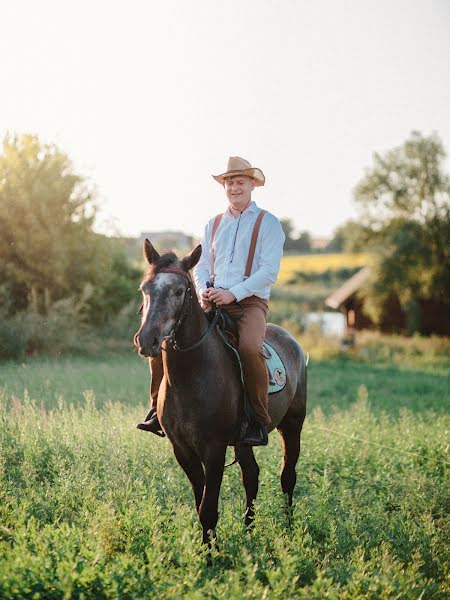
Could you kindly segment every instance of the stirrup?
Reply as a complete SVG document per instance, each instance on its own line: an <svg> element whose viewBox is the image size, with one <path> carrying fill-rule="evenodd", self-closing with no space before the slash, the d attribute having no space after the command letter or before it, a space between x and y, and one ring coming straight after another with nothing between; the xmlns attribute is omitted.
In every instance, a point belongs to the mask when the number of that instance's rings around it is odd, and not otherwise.
<svg viewBox="0 0 450 600"><path fill-rule="evenodd" d="M245 436L240 440L240 444L247 446L266 446L268 443L268 435L266 426L257 421L251 421L246 429Z"/></svg>

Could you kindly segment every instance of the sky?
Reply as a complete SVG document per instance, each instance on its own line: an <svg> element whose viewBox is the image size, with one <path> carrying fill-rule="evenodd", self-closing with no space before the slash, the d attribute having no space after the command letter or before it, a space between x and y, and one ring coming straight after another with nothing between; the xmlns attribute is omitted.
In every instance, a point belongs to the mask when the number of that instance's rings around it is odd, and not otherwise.
<svg viewBox="0 0 450 600"><path fill-rule="evenodd" d="M44 142L55 143L72 158L75 169L95 185L100 205L98 230L137 236L141 231L180 230L199 236L207 220L227 207L224 191L210 176L224 172L229 156L240 155L265 172L267 185L254 191L254 201L281 218L291 218L298 230L308 230L315 236L330 236L336 227L357 214L351 191L371 165L373 154L401 145L414 129L426 134L437 132L450 152L450 2L446 0L227 0L158 0L73 0L1 1L0 35L0 135L34 133Z"/></svg>

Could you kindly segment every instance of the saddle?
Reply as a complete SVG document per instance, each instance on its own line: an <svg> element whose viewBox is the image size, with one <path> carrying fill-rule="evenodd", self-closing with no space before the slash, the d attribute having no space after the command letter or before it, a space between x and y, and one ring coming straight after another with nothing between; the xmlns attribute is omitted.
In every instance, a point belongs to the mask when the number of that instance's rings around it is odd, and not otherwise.
<svg viewBox="0 0 450 600"><path fill-rule="evenodd" d="M264 341L262 349L266 362L269 379L268 393L271 394L281 391L286 386L286 368L281 358L274 348L266 341ZM226 345L230 346L234 349L236 357L241 367L241 362L238 350L239 342L239 336L237 323L226 311L216 308L205 313L209 322L212 322L217 312L219 313L218 327L223 336L222 338Z"/></svg>
<svg viewBox="0 0 450 600"><path fill-rule="evenodd" d="M234 445L244 439L250 423L255 422L257 418L247 396L242 362L238 351L239 337L237 323L227 312L219 308L207 312L206 315L210 322L217 317L217 330L221 339L224 344L233 354L239 367L240 378L242 387L242 416L233 440L228 445ZM269 379L268 394L274 393L284 389L286 382L286 371L281 359L273 347L266 342L263 342L263 351L268 371Z"/></svg>
<svg viewBox="0 0 450 600"><path fill-rule="evenodd" d="M225 336L229 344L231 344L237 351L239 343L239 333L238 326L235 320L230 316L228 312L218 308L209 311L206 315L209 321L212 321L216 312L219 312L218 326L220 330Z"/></svg>

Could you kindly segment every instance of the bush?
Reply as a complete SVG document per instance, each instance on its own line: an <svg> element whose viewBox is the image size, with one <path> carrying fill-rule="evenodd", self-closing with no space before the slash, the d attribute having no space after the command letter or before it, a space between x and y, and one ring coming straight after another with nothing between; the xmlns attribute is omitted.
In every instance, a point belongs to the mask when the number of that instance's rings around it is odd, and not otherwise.
<svg viewBox="0 0 450 600"><path fill-rule="evenodd" d="M95 326L86 321L86 308L83 302L68 298L58 302L51 306L47 315L43 316L34 311L30 311L19 313L12 317L0 319L0 360L20 359L27 355L41 354L52 355L67 353L97 354L112 351L131 349L133 336L139 327L139 318L137 314L137 302L133 301L124 306L117 314L110 315L108 319Z"/></svg>
<svg viewBox="0 0 450 600"><path fill-rule="evenodd" d="M28 340L28 333L26 327L22 318L18 317L7 319L3 317L0 320L0 359L4 360L13 359L20 359L26 352Z"/></svg>
<svg viewBox="0 0 450 600"><path fill-rule="evenodd" d="M83 307L83 302L69 298L55 303L49 308L47 315L41 315L32 310L22 312L8 318L3 317L0 323L0 359L15 359L20 358L27 354L43 353L48 354L56 354L65 350L78 351L84 348L87 329L80 314Z"/></svg>
<svg viewBox="0 0 450 600"><path fill-rule="evenodd" d="M427 369L438 372L448 372L450 357L450 340L446 337L434 336L426 337L416 334L410 338L395 334L389 335L371 331L362 331L357 333L356 340L355 357L371 364L386 364L399 367Z"/></svg>

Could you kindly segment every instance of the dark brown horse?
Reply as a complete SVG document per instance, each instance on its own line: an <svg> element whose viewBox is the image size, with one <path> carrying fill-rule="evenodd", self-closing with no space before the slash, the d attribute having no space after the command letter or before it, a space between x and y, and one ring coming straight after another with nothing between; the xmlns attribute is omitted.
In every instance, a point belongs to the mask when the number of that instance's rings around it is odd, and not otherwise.
<svg viewBox="0 0 450 600"><path fill-rule="evenodd" d="M161 425L172 444L176 458L190 480L194 493L196 506L203 529L203 540L206 544L214 532L218 518L218 500L223 474L227 446L235 440L242 413L242 385L236 359L225 346L213 324L209 323L198 301L189 272L197 263L201 254L201 245L194 249L191 254L180 260L171 252L160 256L147 239L143 251L149 266L141 286L143 296L142 323L134 339L141 356L155 356L163 350L164 377L159 391L157 413ZM268 324L266 339L281 356L286 367L287 383L283 390L271 395L269 401L269 412L272 419L270 430L277 428L282 438L284 455L281 477L281 487L291 507L296 477L295 469L300 450L300 437L306 409L306 367L304 355L299 345L287 331L275 325ZM240 445L238 456L245 488L247 506L245 524L250 524L254 515L253 504L257 494L259 470L251 447Z"/></svg>

